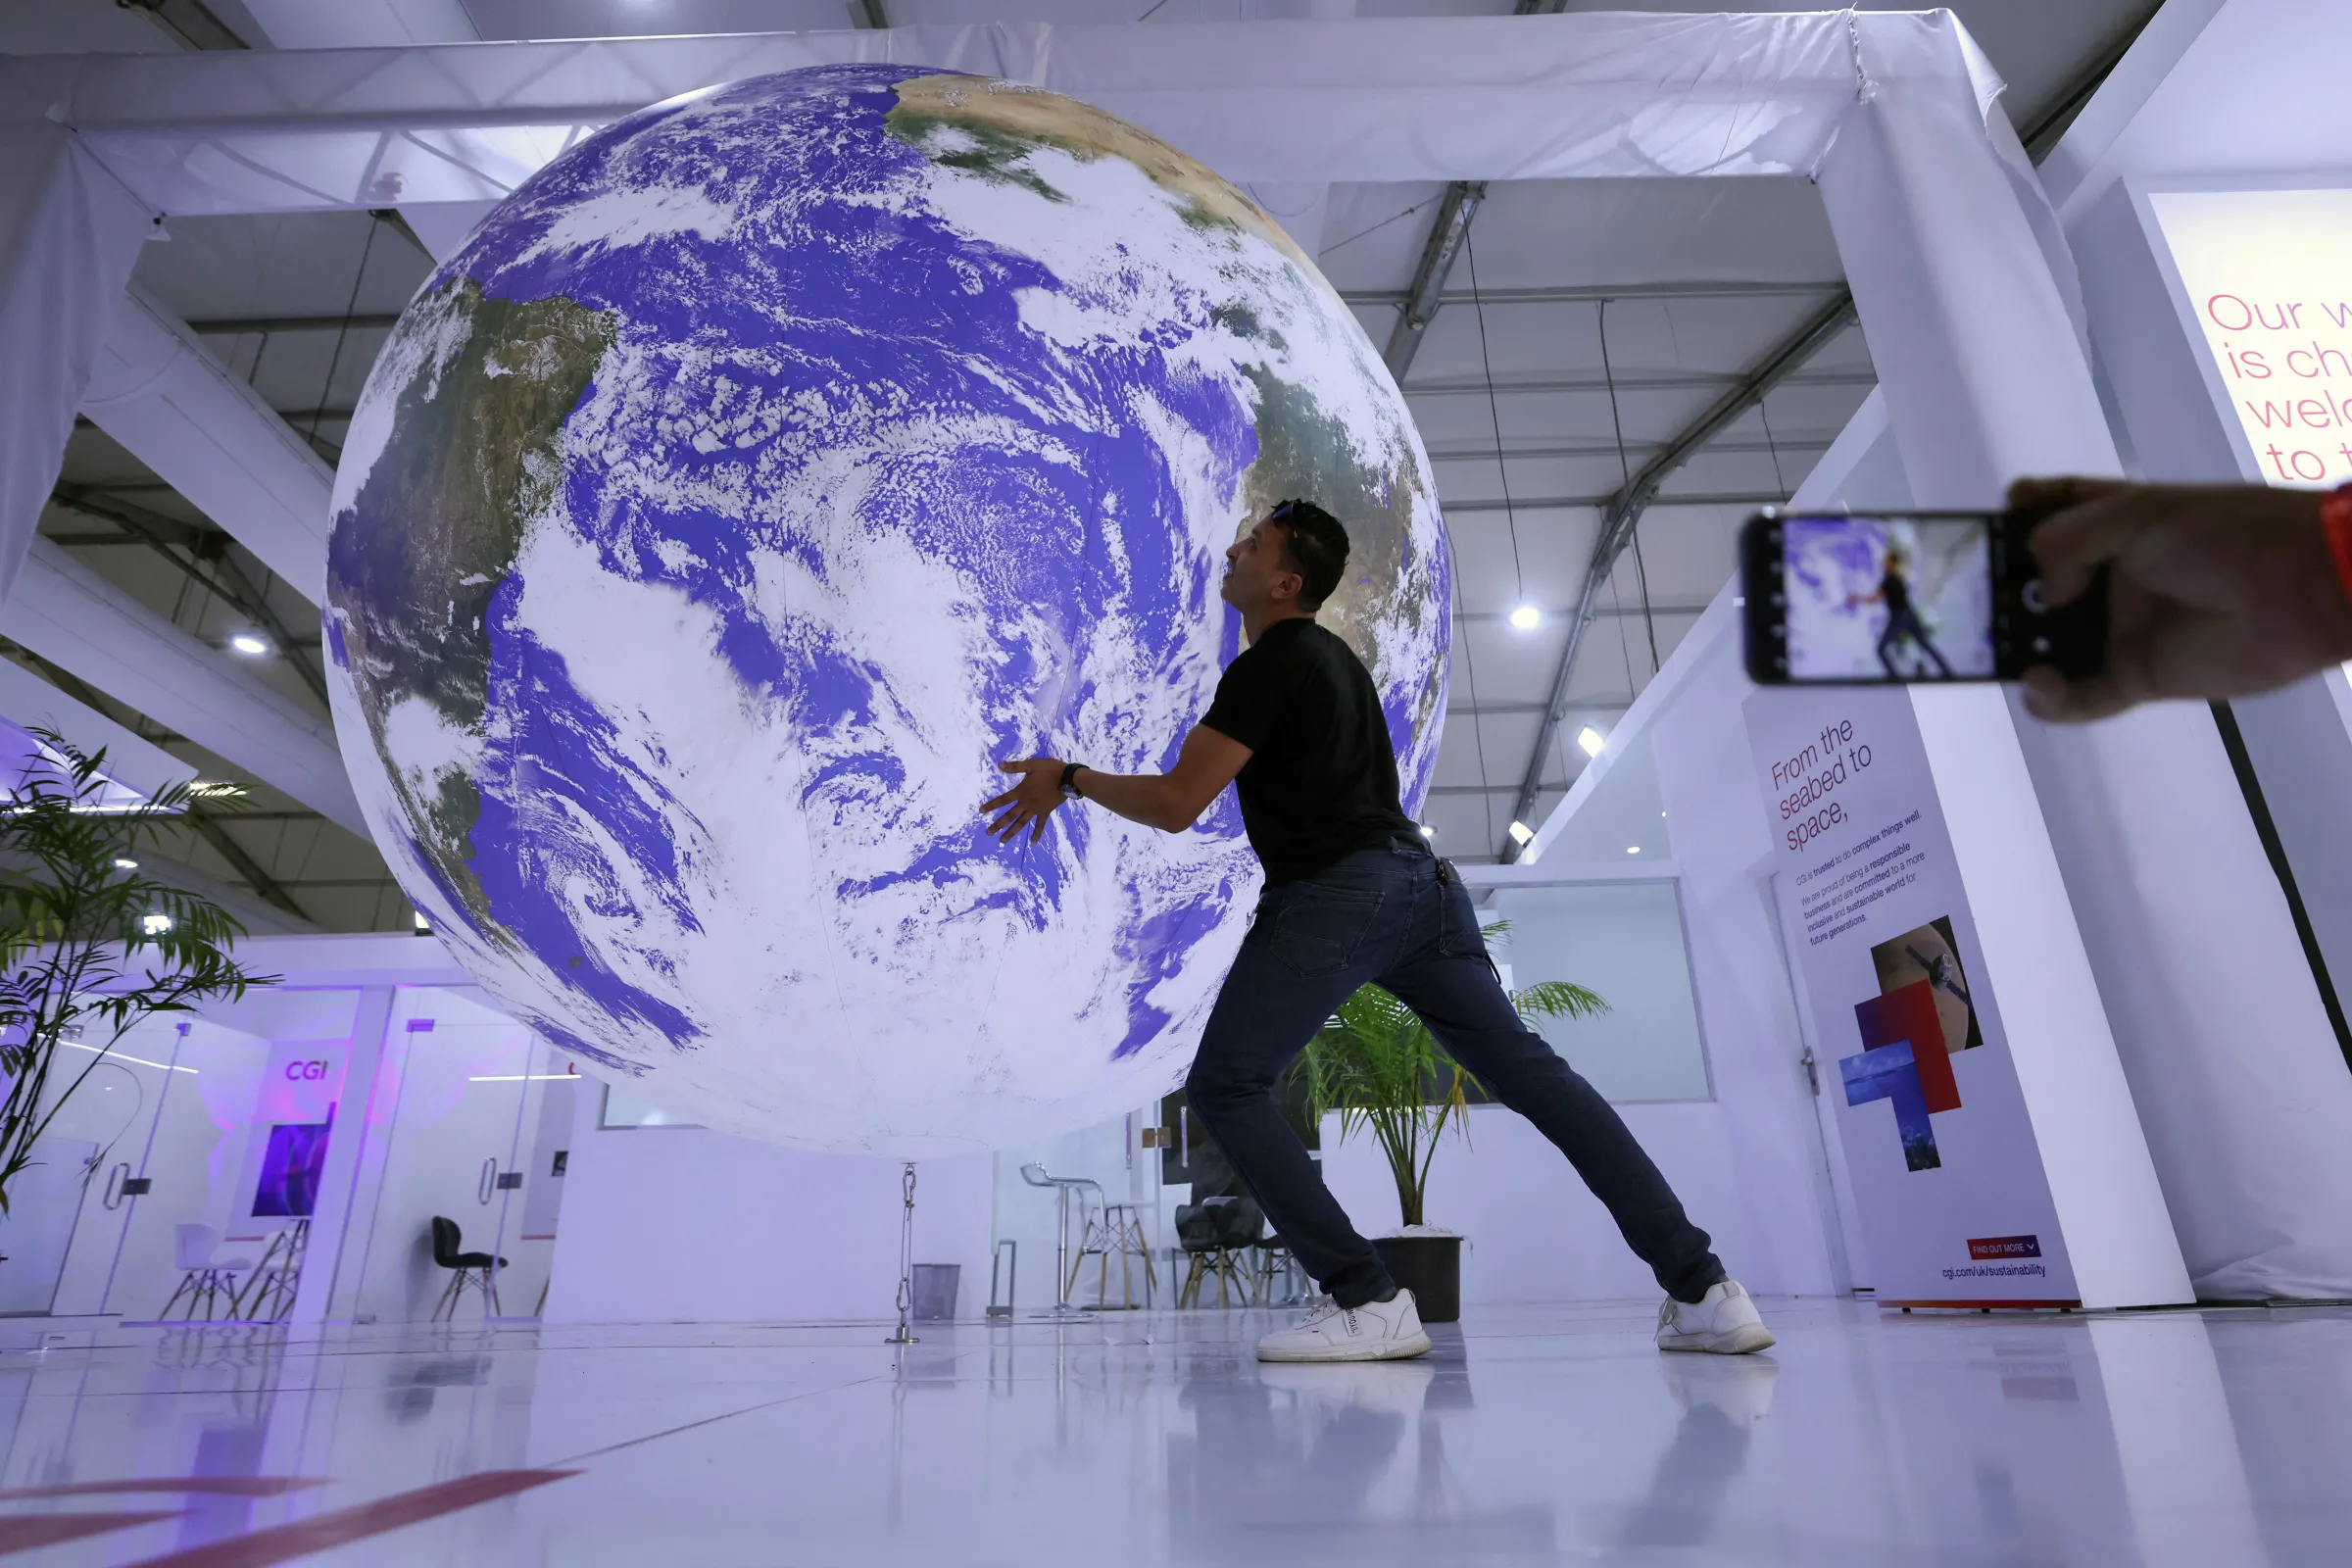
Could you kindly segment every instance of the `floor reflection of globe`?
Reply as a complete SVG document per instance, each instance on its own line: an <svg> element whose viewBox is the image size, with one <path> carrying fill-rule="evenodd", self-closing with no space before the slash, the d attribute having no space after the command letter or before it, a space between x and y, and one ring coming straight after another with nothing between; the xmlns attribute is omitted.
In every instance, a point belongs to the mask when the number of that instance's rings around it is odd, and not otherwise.
<svg viewBox="0 0 2352 1568"><path fill-rule="evenodd" d="M368 381L337 479L327 616L338 730L372 828L416 906L503 1006L660 1105L720 1128L804 1146L916 1155L1043 1138L1151 1102L1180 1078L1246 922L1259 880L1229 794L1195 831L1168 836L1079 807L1025 850L987 841L978 814L999 759L1049 753L1126 772L1165 766L1237 648L1237 624L1216 596L1222 550L1248 516L1285 496L1318 497L1351 527L1349 576L1323 614L1374 670L1413 808L1429 787L1444 698L1448 569L1431 479L1400 396L1348 310L1272 221L1214 174L1132 127L1071 100L989 79L864 65L747 80L644 111L564 153L495 212L411 304Z"/></svg>

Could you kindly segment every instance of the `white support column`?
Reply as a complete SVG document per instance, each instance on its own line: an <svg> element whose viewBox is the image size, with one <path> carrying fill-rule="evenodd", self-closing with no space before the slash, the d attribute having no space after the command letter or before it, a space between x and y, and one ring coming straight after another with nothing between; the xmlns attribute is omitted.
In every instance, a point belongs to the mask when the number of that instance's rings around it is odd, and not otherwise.
<svg viewBox="0 0 2352 1568"><path fill-rule="evenodd" d="M33 542L15 593L0 610L0 631L41 656L365 837L368 831L329 723L256 682L220 651L208 647L45 541Z"/></svg>
<svg viewBox="0 0 2352 1568"><path fill-rule="evenodd" d="M98 425L313 603L323 604L332 470L251 386L229 373L199 338L138 289L129 290L118 304L81 407Z"/></svg>
<svg viewBox="0 0 2352 1568"><path fill-rule="evenodd" d="M1886 26L1933 22L1890 18L1855 36L1859 98L1817 174L1915 498L1924 507L1996 506L2011 475L2032 472L2118 472L2117 459L2065 296L2044 250L2056 231L2028 214L2040 193L2004 119L1958 79L1879 81L1872 66ZM2081 1294L2086 1306L2153 1304L2193 1299L2181 1253L2009 703L1996 687L1915 690L1916 717Z"/></svg>
<svg viewBox="0 0 2352 1568"><path fill-rule="evenodd" d="M291 1322L316 1324L326 1320L348 1248L364 1240L368 1214L356 1200L361 1195L359 1176L374 1143L390 1136L391 1127L377 1125L387 1113L380 1102L397 1082L397 1074L384 1071L396 986L366 987L356 1014L333 1134L329 1140ZM380 1176L380 1154L372 1162Z"/></svg>
<svg viewBox="0 0 2352 1568"><path fill-rule="evenodd" d="M115 301L126 285L140 246L152 230L154 216L78 145L74 132L44 118L13 118L0 122L0 600L11 590L59 472L66 444Z"/></svg>

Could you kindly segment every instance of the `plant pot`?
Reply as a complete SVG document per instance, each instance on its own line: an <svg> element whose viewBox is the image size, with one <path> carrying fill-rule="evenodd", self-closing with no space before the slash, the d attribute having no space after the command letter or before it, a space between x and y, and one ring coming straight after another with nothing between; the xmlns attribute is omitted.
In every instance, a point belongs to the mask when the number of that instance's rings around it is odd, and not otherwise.
<svg viewBox="0 0 2352 1568"><path fill-rule="evenodd" d="M1423 1323L1452 1323L1459 1319L1460 1237L1422 1235L1375 1239L1373 1245L1397 1286L1413 1291Z"/></svg>

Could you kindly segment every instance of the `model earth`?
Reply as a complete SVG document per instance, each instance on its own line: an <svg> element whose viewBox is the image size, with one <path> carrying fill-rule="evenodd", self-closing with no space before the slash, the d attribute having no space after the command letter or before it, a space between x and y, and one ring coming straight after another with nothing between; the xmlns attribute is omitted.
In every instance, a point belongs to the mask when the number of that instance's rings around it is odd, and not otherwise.
<svg viewBox="0 0 2352 1568"><path fill-rule="evenodd" d="M1247 197L1181 153L1083 103L1008 82L893 66L803 70L730 84L644 110L566 151L503 203L428 279L396 326L360 401L335 485L326 631L340 742L372 831L416 906L492 999L566 1053L673 1115L778 1143L914 1157L1054 1137L1152 1101L1181 1078L1260 887L1229 791L1194 831L1163 835L1085 806L1058 813L1042 843L1005 848L986 837L978 805L1004 787L998 760L1048 754L1117 771L1160 770L1206 707L1240 633L1217 594L1225 546L1271 503L1310 496L1348 522L1354 555L1322 619L1359 652L1380 686L1410 810L1426 794L1439 742L1448 640L1446 548L1426 459L1399 392L1353 317L1294 242Z"/></svg>

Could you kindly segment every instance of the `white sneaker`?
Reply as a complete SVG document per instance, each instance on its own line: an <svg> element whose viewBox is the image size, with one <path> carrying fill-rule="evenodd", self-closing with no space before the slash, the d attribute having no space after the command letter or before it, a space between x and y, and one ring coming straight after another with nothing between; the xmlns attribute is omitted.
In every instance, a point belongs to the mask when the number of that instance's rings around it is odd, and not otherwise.
<svg viewBox="0 0 2352 1568"><path fill-rule="evenodd" d="M1685 1303L1669 1297L1660 1309L1655 1342L1661 1350L1706 1352L1720 1354L1744 1354L1770 1348L1777 1339L1763 1323L1750 1298L1736 1281L1724 1280L1711 1287L1698 1303Z"/></svg>
<svg viewBox="0 0 2352 1568"><path fill-rule="evenodd" d="M1336 1362L1403 1359L1427 1353L1433 1346L1422 1326L1412 1293L1400 1288L1392 1299L1351 1308L1340 1307L1327 1297L1318 1298L1299 1325L1265 1336L1255 1348L1258 1360L1277 1362Z"/></svg>

